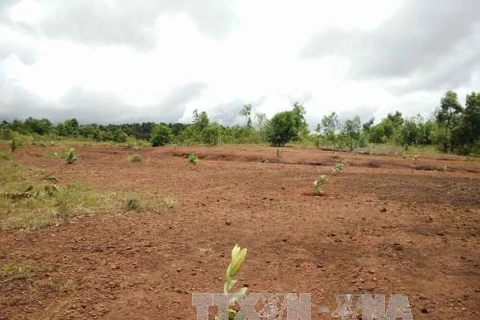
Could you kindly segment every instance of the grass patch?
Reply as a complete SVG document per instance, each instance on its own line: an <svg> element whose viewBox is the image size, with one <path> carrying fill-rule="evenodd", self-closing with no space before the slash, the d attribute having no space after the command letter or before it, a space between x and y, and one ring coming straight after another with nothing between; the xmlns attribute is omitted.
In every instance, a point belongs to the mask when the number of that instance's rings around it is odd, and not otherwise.
<svg viewBox="0 0 480 320"><path fill-rule="evenodd" d="M171 197L166 197L158 198L157 194L144 192L142 193L121 193L116 195L115 198L122 200L124 210L128 212L161 212L166 208L171 206L175 204L175 200Z"/></svg>
<svg viewBox="0 0 480 320"><path fill-rule="evenodd" d="M47 153L43 154L43 157L50 159L58 159L63 157L63 155L62 151L53 151L49 152L45 152Z"/></svg>
<svg viewBox="0 0 480 320"><path fill-rule="evenodd" d="M0 161L3 161L10 160L10 154L6 152L0 151Z"/></svg>
<svg viewBox="0 0 480 320"><path fill-rule="evenodd" d="M143 192L137 192L95 191L80 183L76 182L65 184L58 184L56 178L46 174L41 170L23 167L9 161L2 161L0 165L0 230L13 230L18 229L28 231L39 229L46 226L59 225L74 217L99 214L114 214L130 212L161 212L174 204L174 199L167 197L163 197L153 193ZM135 200L129 204L131 199ZM45 177L53 177L49 179Z"/></svg>
<svg viewBox="0 0 480 320"><path fill-rule="evenodd" d="M4 265L0 268L0 278L7 278L11 279L22 278L28 278L34 276L35 274L34 270L30 267L26 266L22 264L9 263Z"/></svg>
<svg viewBox="0 0 480 320"><path fill-rule="evenodd" d="M133 155L129 155L127 159L130 162L135 163L139 163L143 162L143 157L139 154L131 154Z"/></svg>

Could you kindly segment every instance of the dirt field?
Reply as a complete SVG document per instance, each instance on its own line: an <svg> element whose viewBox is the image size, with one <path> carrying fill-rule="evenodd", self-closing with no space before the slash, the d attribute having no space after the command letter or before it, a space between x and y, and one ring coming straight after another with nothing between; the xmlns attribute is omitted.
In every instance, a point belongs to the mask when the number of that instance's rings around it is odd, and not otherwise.
<svg viewBox="0 0 480 320"><path fill-rule="evenodd" d="M0 280L0 319L196 319L196 310L192 305L192 292L221 292L230 250L236 243L249 249L240 277L239 285L248 285L250 292L283 292L312 293L312 319L333 319L332 313L317 313L320 306L336 309L335 294L358 293L407 294L415 319L480 319L480 254L478 241L480 210L480 163L463 161L460 157L442 156L421 156L415 161L397 156L352 154L287 147L278 158L274 147L191 147L146 148L138 151L101 147L76 147L79 159L74 165L66 165L62 159L52 159L42 155L60 148L22 147L13 156L18 163L47 169L62 182L81 181L97 189L150 191L174 197L177 203L161 214L146 213L110 215L77 218L66 224L30 233L0 231L0 265L19 263L32 267L36 275L28 278ZM313 197L313 182L320 173L330 175L323 197ZM338 159L348 162L343 171L334 177L330 170ZM198 166L190 165L182 155L197 152L201 160ZM125 160L132 152L144 156L143 163L131 163Z"/></svg>

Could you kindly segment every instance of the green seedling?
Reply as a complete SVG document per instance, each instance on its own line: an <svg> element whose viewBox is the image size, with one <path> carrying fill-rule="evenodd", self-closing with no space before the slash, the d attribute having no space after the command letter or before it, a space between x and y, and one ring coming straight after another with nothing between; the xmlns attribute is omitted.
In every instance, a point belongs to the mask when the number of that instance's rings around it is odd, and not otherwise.
<svg viewBox="0 0 480 320"><path fill-rule="evenodd" d="M231 253L231 261L226 271L226 279L223 290L225 295L230 295L228 314L228 319L243 319L241 312L234 309L236 302L244 298L248 288L247 287L243 287L234 293L231 293L233 288L237 282L235 278L238 274L245 259L247 252L247 248L242 248L237 245L235 245ZM219 320L218 315L214 319Z"/></svg>
<svg viewBox="0 0 480 320"><path fill-rule="evenodd" d="M199 159L198 156L192 153L188 155L188 162L192 164L193 165L197 165L199 163Z"/></svg>
<svg viewBox="0 0 480 320"><path fill-rule="evenodd" d="M323 194L323 192L322 185L326 184L328 181L327 176L325 175L319 175L313 184L314 186L315 195L318 196L324 195Z"/></svg>
<svg viewBox="0 0 480 320"><path fill-rule="evenodd" d="M65 155L65 159L67 164L71 164L75 162L77 159L76 153L74 149L70 149L66 151Z"/></svg>
<svg viewBox="0 0 480 320"><path fill-rule="evenodd" d="M333 174L335 175L342 171L343 171L345 164L341 161L337 161L334 167L334 168L331 169Z"/></svg>

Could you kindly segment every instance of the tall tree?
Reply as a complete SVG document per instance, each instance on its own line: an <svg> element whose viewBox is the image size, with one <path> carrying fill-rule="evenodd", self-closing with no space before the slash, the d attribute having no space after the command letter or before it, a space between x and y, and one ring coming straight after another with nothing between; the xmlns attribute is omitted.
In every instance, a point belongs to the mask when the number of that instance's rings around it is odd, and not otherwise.
<svg viewBox="0 0 480 320"><path fill-rule="evenodd" d="M240 115L244 116L246 119L247 123L247 127L250 128L252 127L252 121L251 117L252 105L250 104L246 105L240 110Z"/></svg>
<svg viewBox="0 0 480 320"><path fill-rule="evenodd" d="M336 133L340 128L340 124L336 112L332 112L331 114L323 116L321 123L317 125L316 131L323 135L327 142L333 143L333 145L336 141Z"/></svg>
<svg viewBox="0 0 480 320"><path fill-rule="evenodd" d="M199 113L197 109L193 111L193 122L196 127L201 131L204 129L208 126L210 122L208 116L208 114L204 111L203 111Z"/></svg>
<svg viewBox="0 0 480 320"><path fill-rule="evenodd" d="M308 126L305 117L306 111L304 107L299 102L295 102L293 106L292 114L297 133L297 136L293 139L295 140L304 138L308 133Z"/></svg>
<svg viewBox="0 0 480 320"><path fill-rule="evenodd" d="M458 129L454 131L454 141L460 148L459 152L466 153L472 152L474 153L478 152L480 148L480 93L471 92L473 93L466 95L466 105L462 115Z"/></svg>
<svg viewBox="0 0 480 320"><path fill-rule="evenodd" d="M452 132L455 126L458 124L459 116L463 110L461 105L458 101L458 97L456 93L452 91L448 91L441 100L440 105L436 112L436 120L438 124L445 128L445 135L443 143L443 147L445 151L453 151L452 136Z"/></svg>
<svg viewBox="0 0 480 320"><path fill-rule="evenodd" d="M342 131L341 133L342 137L345 141L351 152L355 146L362 146L361 139L362 135L361 134L362 127L361 122L359 116L355 116L354 118L346 120L342 127Z"/></svg>

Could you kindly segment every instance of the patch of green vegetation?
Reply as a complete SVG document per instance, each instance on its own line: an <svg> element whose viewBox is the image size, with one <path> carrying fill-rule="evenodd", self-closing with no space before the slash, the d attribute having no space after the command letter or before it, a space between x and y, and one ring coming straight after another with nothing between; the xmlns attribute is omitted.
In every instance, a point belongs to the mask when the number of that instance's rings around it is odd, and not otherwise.
<svg viewBox="0 0 480 320"><path fill-rule="evenodd" d="M71 149L65 151L65 153L64 157L67 164L73 164L78 159L76 154L75 150L71 148Z"/></svg>
<svg viewBox="0 0 480 320"><path fill-rule="evenodd" d="M343 171L345 164L343 161L336 161L336 163L334 167L334 168L330 169L332 170L333 175L337 175L339 172Z"/></svg>
<svg viewBox="0 0 480 320"><path fill-rule="evenodd" d="M0 152L0 161L3 161L10 160L10 155L8 153L1 151Z"/></svg>
<svg viewBox="0 0 480 320"><path fill-rule="evenodd" d="M34 276L35 274L34 270L30 267L23 264L10 263L3 265L0 269L0 278L28 278Z"/></svg>
<svg viewBox="0 0 480 320"><path fill-rule="evenodd" d="M174 199L167 197L163 197L145 192L131 193L108 191L97 192L80 183L76 182L65 184L57 184L56 178L39 170L22 167L9 161L0 162L0 230L6 230L19 229L27 231L35 230L46 226L59 225L74 217L98 214L110 214L126 212L129 206L134 212L161 212L175 203ZM133 203L128 204L130 199L134 199Z"/></svg>
<svg viewBox="0 0 480 320"><path fill-rule="evenodd" d="M319 196L323 195L323 191L322 186L328 182L327 176L325 175L319 175L313 184L314 186L314 190L315 196Z"/></svg>
<svg viewBox="0 0 480 320"><path fill-rule="evenodd" d="M127 160L130 162L136 163L140 163L143 162L143 157L139 154L131 154L133 155L128 156Z"/></svg>
<svg viewBox="0 0 480 320"><path fill-rule="evenodd" d="M22 144L19 140L13 139L12 139L10 143L10 148L12 153L21 146L22 146Z"/></svg>
<svg viewBox="0 0 480 320"><path fill-rule="evenodd" d="M123 207L125 211L130 212L150 212L157 213L161 212L165 209L175 204L175 200L170 197L163 197L159 198L155 194L146 192L140 193L117 193L112 196L115 199L119 200L123 203Z"/></svg>
<svg viewBox="0 0 480 320"><path fill-rule="evenodd" d="M193 165L197 165L199 163L199 159L197 155L192 153L188 155L188 162L192 164Z"/></svg>

